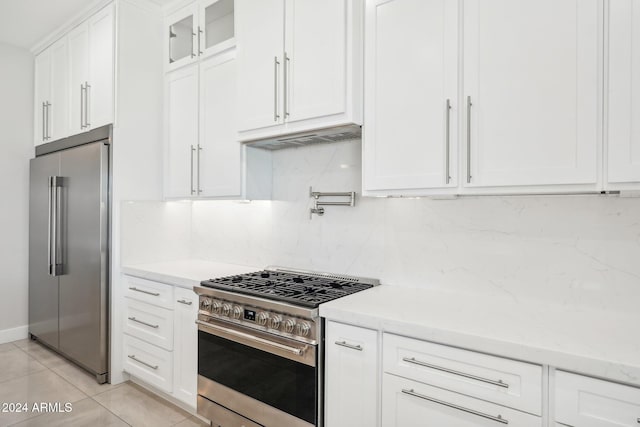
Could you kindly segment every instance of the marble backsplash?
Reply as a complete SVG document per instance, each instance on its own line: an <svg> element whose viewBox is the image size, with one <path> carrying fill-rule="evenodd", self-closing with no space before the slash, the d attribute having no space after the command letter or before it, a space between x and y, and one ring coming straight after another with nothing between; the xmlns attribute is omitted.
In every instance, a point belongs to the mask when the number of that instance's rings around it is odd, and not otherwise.
<svg viewBox="0 0 640 427"><path fill-rule="evenodd" d="M511 298L536 298L555 303L627 311L637 310L640 299L640 199L605 196L526 196L461 198L453 200L358 198L356 207L327 207L324 217L309 217L309 186L319 191L359 191L361 187L361 147L358 141L285 150L274 153L273 200L247 203L224 201L129 203L123 205L123 263L139 263L187 257L259 266L279 265L380 278L383 283L393 285L445 288L454 292L476 293Z"/></svg>

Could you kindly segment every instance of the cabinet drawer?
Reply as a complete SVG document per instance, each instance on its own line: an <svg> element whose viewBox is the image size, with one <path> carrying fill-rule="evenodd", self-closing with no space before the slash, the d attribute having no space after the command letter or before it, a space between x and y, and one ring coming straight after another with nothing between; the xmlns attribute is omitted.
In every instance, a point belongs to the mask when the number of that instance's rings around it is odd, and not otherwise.
<svg viewBox="0 0 640 427"><path fill-rule="evenodd" d="M172 372L173 356L172 352L165 350L128 335L124 335L123 345L124 367L124 371L166 392L171 393L172 389Z"/></svg>
<svg viewBox="0 0 640 427"><path fill-rule="evenodd" d="M538 415L542 414L542 367L540 366L447 346L384 333L383 342L383 367L385 372L422 382Z"/></svg>
<svg viewBox="0 0 640 427"><path fill-rule="evenodd" d="M173 286L147 280L131 276L125 276L126 291L125 296L140 301L145 302L172 310L174 308L173 299Z"/></svg>
<svg viewBox="0 0 640 427"><path fill-rule="evenodd" d="M555 391L556 421L570 426L582 427L631 426L636 427L640 426L640 389L561 371L557 371L555 377Z"/></svg>
<svg viewBox="0 0 640 427"><path fill-rule="evenodd" d="M127 298L125 307L124 332L135 337L168 350L173 350L173 338L174 316L173 311L160 307Z"/></svg>
<svg viewBox="0 0 640 427"><path fill-rule="evenodd" d="M445 426L466 427L496 427L505 425L523 427L541 427L543 423L543 418L484 401L385 373L383 377L382 422L383 427L441 427Z"/></svg>

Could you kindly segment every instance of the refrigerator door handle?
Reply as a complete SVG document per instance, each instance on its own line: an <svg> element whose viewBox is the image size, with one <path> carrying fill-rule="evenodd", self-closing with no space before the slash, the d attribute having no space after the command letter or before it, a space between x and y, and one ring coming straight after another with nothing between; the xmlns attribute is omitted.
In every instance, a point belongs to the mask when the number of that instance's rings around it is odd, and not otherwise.
<svg viewBox="0 0 640 427"><path fill-rule="evenodd" d="M48 217L47 222L47 257L48 267L47 271L49 275L53 275L52 248L52 240L53 242L52 234L53 230L52 223L53 191L53 177L49 175L48 180L48 209L47 213Z"/></svg>
<svg viewBox="0 0 640 427"><path fill-rule="evenodd" d="M59 276L62 272L62 265L61 254L62 252L60 235L61 223L61 195L62 177L53 176L51 181L52 185L53 201L52 236L51 237L53 249L52 260L52 276Z"/></svg>

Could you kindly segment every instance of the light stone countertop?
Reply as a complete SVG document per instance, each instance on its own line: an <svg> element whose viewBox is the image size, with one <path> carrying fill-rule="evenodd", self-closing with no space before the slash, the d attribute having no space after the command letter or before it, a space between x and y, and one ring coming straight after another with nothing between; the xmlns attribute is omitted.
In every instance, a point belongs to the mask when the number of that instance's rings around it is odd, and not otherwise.
<svg viewBox="0 0 640 427"><path fill-rule="evenodd" d="M456 293L436 288L414 288L395 285L381 285L371 289L320 305L320 315L327 319L486 353L550 366L633 385L640 386L640 313L601 311L591 308L558 304L546 301ZM248 266L195 260L175 261L125 266L121 269L124 274L187 288L199 285L201 281L211 278L258 271L263 267Z"/></svg>
<svg viewBox="0 0 640 427"><path fill-rule="evenodd" d="M172 285L191 289L195 286L199 286L201 281L214 278L246 273L263 270L259 267L195 260L183 260L123 266L121 270L124 274Z"/></svg>
<svg viewBox="0 0 640 427"><path fill-rule="evenodd" d="M385 285L380 286L323 304L320 308L320 315L328 319L453 346L554 367L588 375L640 386L640 310L636 313L613 312L526 299L486 297L435 289L424 289Z"/></svg>

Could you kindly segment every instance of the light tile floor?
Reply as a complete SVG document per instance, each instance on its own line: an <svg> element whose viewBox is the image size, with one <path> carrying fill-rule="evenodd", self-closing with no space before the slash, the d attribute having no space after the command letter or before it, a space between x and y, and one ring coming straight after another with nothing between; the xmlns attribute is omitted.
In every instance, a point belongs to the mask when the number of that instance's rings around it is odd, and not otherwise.
<svg viewBox="0 0 640 427"><path fill-rule="evenodd" d="M183 410L136 385L130 382L117 385L98 385L93 376L36 342L27 339L0 345L0 427L8 426L25 427L86 427L119 427L123 426L158 427L200 427L208 425ZM43 403L59 403L62 410L68 402L73 410L69 412L41 412L33 411L33 405ZM19 412L7 405L14 403L27 404L27 412Z"/></svg>

